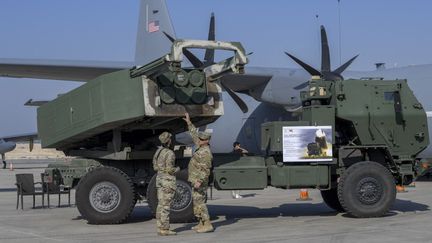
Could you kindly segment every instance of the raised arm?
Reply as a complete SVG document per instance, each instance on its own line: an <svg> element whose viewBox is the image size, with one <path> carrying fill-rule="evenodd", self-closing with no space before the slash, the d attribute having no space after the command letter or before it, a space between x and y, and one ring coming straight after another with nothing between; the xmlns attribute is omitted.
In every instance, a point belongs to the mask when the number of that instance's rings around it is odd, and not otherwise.
<svg viewBox="0 0 432 243"><path fill-rule="evenodd" d="M193 125L190 119L190 117L188 113L185 113L185 118L182 119L187 123L188 129L195 145L199 145L198 129Z"/></svg>

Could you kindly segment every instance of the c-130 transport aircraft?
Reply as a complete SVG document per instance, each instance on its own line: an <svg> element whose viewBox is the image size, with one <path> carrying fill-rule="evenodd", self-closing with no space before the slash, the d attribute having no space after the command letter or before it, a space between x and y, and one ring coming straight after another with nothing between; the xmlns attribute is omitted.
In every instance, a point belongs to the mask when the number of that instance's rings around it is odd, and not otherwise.
<svg viewBox="0 0 432 243"><path fill-rule="evenodd" d="M331 71L329 48L324 27L321 27L322 66L321 70L317 70L290 54L285 53L303 68L286 68L246 67L244 75L227 75L220 81L225 89L223 93L224 105L224 115L211 125L200 128L212 133L212 149L214 153L230 152L232 148L232 142L238 141L251 153L258 154L262 153L260 146L261 135L260 130L261 124L268 121L289 120L301 110L301 105L299 93L307 88L307 81L313 76L320 76L325 79L330 79L380 77L384 79L406 78L421 103L425 105L425 110L432 111L432 105L428 92L424 86L432 76L432 64L386 69L379 69L372 71L348 71L344 72L355 58L350 59L346 63ZM135 60L131 62L103 62L51 60L13 59L0 59L0 76L11 77L79 81L85 82L107 73L147 63L169 52L172 41L176 38L166 4L164 0L141 0L135 55ZM191 53L184 53L194 67L209 65L214 62L214 52L207 49L203 61ZM215 19L212 15L208 39L215 40ZM432 149L430 146L418 156L423 159L432 158ZM177 141L187 144L191 142L185 134L177 134ZM429 131L431 131L430 124L430 111L428 114ZM36 133L28 136L34 138ZM27 136L17 136L23 139Z"/></svg>

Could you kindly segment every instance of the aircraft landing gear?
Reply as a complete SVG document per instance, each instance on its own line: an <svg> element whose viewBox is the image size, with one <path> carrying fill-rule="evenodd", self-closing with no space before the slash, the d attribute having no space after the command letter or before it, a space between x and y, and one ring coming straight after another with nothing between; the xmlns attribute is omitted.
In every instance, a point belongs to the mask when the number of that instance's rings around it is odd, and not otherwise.
<svg viewBox="0 0 432 243"><path fill-rule="evenodd" d="M3 165L3 169L6 169L7 164L6 163L5 158L5 154L1 154Z"/></svg>

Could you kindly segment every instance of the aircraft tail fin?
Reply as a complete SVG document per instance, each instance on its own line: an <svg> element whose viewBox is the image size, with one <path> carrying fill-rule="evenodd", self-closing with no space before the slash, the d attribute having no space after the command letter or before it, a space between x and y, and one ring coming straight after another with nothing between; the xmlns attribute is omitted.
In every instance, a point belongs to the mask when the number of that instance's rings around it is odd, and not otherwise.
<svg viewBox="0 0 432 243"><path fill-rule="evenodd" d="M140 6L139 19L137 37L135 56L135 65L143 65L152 61L170 52L171 42L166 37L163 32L167 33L175 38L175 34L168 11L165 0L140 0Z"/></svg>

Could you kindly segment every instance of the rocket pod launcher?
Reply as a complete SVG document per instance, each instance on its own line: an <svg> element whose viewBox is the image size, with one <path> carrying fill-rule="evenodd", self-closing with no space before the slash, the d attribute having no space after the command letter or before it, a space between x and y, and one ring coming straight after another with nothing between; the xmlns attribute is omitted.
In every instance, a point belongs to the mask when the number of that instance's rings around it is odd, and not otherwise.
<svg viewBox="0 0 432 243"><path fill-rule="evenodd" d="M181 119L187 111L195 118L194 122L199 126L205 125L214 121L224 113L220 85L217 80L224 75L234 73L239 74L243 73L244 66L248 61L241 43L235 42L207 41L198 40L175 40L170 53L148 64L103 75L45 104L38 108L38 129L43 147L59 149L70 155L91 158L117 159L121 160L130 158L134 151L146 151L152 139L163 130L169 130L175 133L183 132L185 128L184 123ZM210 49L234 51L234 56L223 61L204 68L182 68L183 52L185 48Z"/></svg>

